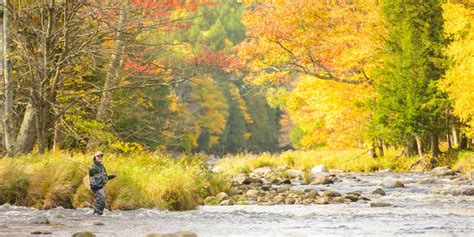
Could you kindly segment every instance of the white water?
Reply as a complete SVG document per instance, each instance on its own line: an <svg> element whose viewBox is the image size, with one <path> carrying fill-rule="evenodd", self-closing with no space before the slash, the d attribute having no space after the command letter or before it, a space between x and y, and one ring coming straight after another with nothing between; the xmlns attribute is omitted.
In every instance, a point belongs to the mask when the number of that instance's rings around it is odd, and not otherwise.
<svg viewBox="0 0 474 237"><path fill-rule="evenodd" d="M463 187L473 187L473 181L453 181L446 177L435 179L436 184L416 184L417 179L432 178L427 174L371 173L373 174L342 174L338 175L342 182L330 185L306 186L298 186L304 188L329 189L343 193L351 191L363 191L362 196L369 197L372 201L344 204L316 205L234 206L204 206L195 211L173 212L145 209L130 211L117 211L107 212L102 218L89 215L90 209L67 210L60 208L44 211L22 207L0 206L0 236L30 236L32 230L47 230L53 232L53 236L70 236L77 231L90 231L100 236L143 236L148 232L161 232L192 231L201 236L351 236L474 236L474 196L452 196ZM28 219L36 216L46 216L51 221L51 225L26 225ZM406 185L406 189L398 189L383 187L398 179ZM371 208L369 202L390 202L392 207ZM382 197L369 194L377 187L382 187L388 195ZM104 226L95 226L91 224L97 220L104 222ZM356 175L360 180L352 179ZM62 213L63 217L57 216Z"/></svg>

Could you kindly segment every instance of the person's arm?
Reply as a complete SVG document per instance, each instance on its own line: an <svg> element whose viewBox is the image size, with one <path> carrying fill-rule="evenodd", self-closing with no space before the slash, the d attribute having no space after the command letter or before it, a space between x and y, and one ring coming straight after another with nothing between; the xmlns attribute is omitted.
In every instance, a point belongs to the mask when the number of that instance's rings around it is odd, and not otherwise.
<svg viewBox="0 0 474 237"><path fill-rule="evenodd" d="M93 165L89 170L89 176L92 177L100 173L100 169L97 165Z"/></svg>
<svg viewBox="0 0 474 237"><path fill-rule="evenodd" d="M112 174L113 175L109 175L107 176L108 180L110 180L116 177L116 175Z"/></svg>

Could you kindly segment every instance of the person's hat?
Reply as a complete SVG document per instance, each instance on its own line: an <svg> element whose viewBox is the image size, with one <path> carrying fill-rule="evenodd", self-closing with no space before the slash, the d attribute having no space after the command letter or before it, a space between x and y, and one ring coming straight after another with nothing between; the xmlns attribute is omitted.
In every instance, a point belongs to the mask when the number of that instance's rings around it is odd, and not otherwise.
<svg viewBox="0 0 474 237"><path fill-rule="evenodd" d="M101 156L102 158L103 154L103 153L99 151L95 153L94 157Z"/></svg>

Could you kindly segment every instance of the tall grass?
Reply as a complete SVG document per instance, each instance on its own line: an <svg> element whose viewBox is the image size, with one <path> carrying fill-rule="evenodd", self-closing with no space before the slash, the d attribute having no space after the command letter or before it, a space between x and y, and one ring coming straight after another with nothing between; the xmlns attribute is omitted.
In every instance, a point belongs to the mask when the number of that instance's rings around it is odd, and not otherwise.
<svg viewBox="0 0 474 237"><path fill-rule="evenodd" d="M203 160L198 157L186 157L178 161L163 154L144 153L144 154L124 156L114 155L105 155L104 162L109 174L113 173L118 174L116 178L109 181L106 187L106 196L108 208L126 210L140 208L156 208L178 210L194 209L206 195L217 193L230 187L227 181L207 170L203 165ZM29 155L13 158L6 158L0 159L0 204L8 203L46 209L62 206L66 208L84 207L93 204L92 194L88 186L88 168L92 163L92 155L76 154L62 152L40 155Z"/></svg>

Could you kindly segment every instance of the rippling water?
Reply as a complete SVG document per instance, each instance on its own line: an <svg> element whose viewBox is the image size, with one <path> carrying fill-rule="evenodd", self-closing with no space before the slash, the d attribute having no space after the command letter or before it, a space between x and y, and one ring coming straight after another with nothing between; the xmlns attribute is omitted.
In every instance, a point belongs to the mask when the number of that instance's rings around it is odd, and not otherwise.
<svg viewBox="0 0 474 237"><path fill-rule="evenodd" d="M414 173L399 174L395 173L345 174L338 175L342 182L330 185L295 186L299 188L313 187L319 190L329 189L343 193L354 191L362 191L363 195L372 201L343 204L319 205L286 205L264 206L251 205L245 206L204 206L195 211L173 212L145 209L130 211L118 211L106 212L105 217L90 216L90 209L69 210L60 208L44 211L22 207L0 206L0 236L30 236L32 230L47 230L53 232L53 236L70 236L77 231L90 231L100 236L142 236L148 232L162 232L191 231L203 236L344 236L474 236L474 196L457 196L461 188L473 186L473 181L452 180L447 177L435 178L428 174ZM28 218L44 215L51 221L51 225L26 225ZM369 203L373 201L391 203L392 207L371 208ZM390 184L398 179L406 185L405 189L389 188ZM382 197L369 194L377 187L383 188L387 195ZM420 179L433 179L434 184L416 184ZM106 225L95 226L91 223L98 220Z"/></svg>

